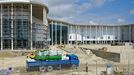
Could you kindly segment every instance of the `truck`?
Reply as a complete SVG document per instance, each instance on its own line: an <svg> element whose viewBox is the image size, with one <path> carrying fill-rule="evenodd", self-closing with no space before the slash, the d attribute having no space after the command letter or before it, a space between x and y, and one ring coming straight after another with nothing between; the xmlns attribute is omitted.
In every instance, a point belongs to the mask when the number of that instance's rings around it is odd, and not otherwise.
<svg viewBox="0 0 134 75"><path fill-rule="evenodd" d="M79 67L79 63L80 63L78 58L77 55L73 54L68 54L65 56L69 58L68 59L60 60L41 60L27 59L26 62L26 67L27 71L37 70L40 71L51 71L55 69L61 69L63 67L67 67L65 66L72 68L73 69L77 69Z"/></svg>

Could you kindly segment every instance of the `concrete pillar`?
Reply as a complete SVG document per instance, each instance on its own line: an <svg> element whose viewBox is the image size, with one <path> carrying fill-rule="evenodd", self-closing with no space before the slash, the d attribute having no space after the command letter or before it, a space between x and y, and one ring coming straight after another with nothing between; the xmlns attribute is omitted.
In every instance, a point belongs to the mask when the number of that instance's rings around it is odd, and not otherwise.
<svg viewBox="0 0 134 75"><path fill-rule="evenodd" d="M82 42L80 43L83 44L83 37L82 30L82 26L78 26L78 31L79 31L78 35L80 35L81 39L80 38L78 39Z"/></svg>
<svg viewBox="0 0 134 75"><path fill-rule="evenodd" d="M62 22L60 25L60 46L62 43Z"/></svg>
<svg viewBox="0 0 134 75"><path fill-rule="evenodd" d="M103 28L102 30L103 26L101 26L101 44L103 44L103 38L102 40L103 34Z"/></svg>
<svg viewBox="0 0 134 75"><path fill-rule="evenodd" d="M95 38L95 44L97 44L97 24L95 30L96 30L95 35L96 33Z"/></svg>
<svg viewBox="0 0 134 75"><path fill-rule="evenodd" d="M119 25L118 27L118 32L117 35L118 33L117 39L119 43Z"/></svg>
<svg viewBox="0 0 134 75"><path fill-rule="evenodd" d="M48 27L48 36L49 39L48 42L49 40L48 44L49 42L48 46L49 48L50 44L50 37L51 39L50 32L50 24Z"/></svg>
<svg viewBox="0 0 134 75"><path fill-rule="evenodd" d="M99 44L101 44L102 43L101 38L102 32L101 25L99 25L100 30L99 33L100 31L99 40Z"/></svg>
<svg viewBox="0 0 134 75"><path fill-rule="evenodd" d="M11 50L13 50L13 13L14 15L13 10L13 4L11 4Z"/></svg>
<svg viewBox="0 0 134 75"><path fill-rule="evenodd" d="M1 21L1 50L3 50L3 26L2 28L3 24L3 5L1 3L1 15L0 13Z"/></svg>
<svg viewBox="0 0 134 75"><path fill-rule="evenodd" d="M55 23L55 43L57 46L57 23Z"/></svg>
<svg viewBox="0 0 134 75"><path fill-rule="evenodd" d="M105 36L104 40L104 44L106 44L106 36ZM106 35L106 26L104 26L105 34Z"/></svg>
<svg viewBox="0 0 134 75"><path fill-rule="evenodd" d="M52 30L51 29L52 34L51 32L51 39L52 45L53 47L53 22L52 20L51 28Z"/></svg>
<svg viewBox="0 0 134 75"><path fill-rule="evenodd" d="M84 25L82 28L82 36L83 46L84 44Z"/></svg>
<svg viewBox="0 0 134 75"><path fill-rule="evenodd" d="M113 30L112 28L113 32L113 36L115 36L114 32L115 30L113 25ZM113 40L112 39L110 43L114 42L114 37Z"/></svg>
<svg viewBox="0 0 134 75"><path fill-rule="evenodd" d="M108 27L106 25L106 35L108 35L108 33L107 33L108 31ZM108 37L106 37L106 44L108 44Z"/></svg>
<svg viewBox="0 0 134 75"><path fill-rule="evenodd" d="M30 4L30 49L33 50L33 46L32 33L32 27L33 19L32 14L33 16L32 9L33 9L32 6L34 5Z"/></svg>
<svg viewBox="0 0 134 75"><path fill-rule="evenodd" d="M92 39L91 32L91 24L90 27L90 41L89 39L90 43L92 43L91 40L92 42L91 37Z"/></svg>
<svg viewBox="0 0 134 75"><path fill-rule="evenodd" d="M75 43L77 46L77 25L75 25Z"/></svg>
<svg viewBox="0 0 134 75"><path fill-rule="evenodd" d="M69 26L71 25L67 25L67 46L69 43L69 33L70 27Z"/></svg>
<svg viewBox="0 0 134 75"><path fill-rule="evenodd" d="M88 36L87 31L87 24L86 27L86 33L85 42L87 46L87 34Z"/></svg>
<svg viewBox="0 0 134 75"><path fill-rule="evenodd" d="M121 27L119 25L119 41L120 43L122 38L121 37L122 32L121 34Z"/></svg>
<svg viewBox="0 0 134 75"><path fill-rule="evenodd" d="M98 44L100 44L100 40L101 32L101 28L99 24L98 29L98 36L99 40L98 38Z"/></svg>
<svg viewBox="0 0 134 75"><path fill-rule="evenodd" d="M129 42L131 42L131 25L129 25Z"/></svg>
<svg viewBox="0 0 134 75"><path fill-rule="evenodd" d="M101 34L101 26L99 24L99 44L101 44L101 38L100 40Z"/></svg>
<svg viewBox="0 0 134 75"><path fill-rule="evenodd" d="M116 32L115 34L116 28L117 27L113 26L114 28L114 38L113 42L117 41L116 40L115 38L116 36Z"/></svg>
<svg viewBox="0 0 134 75"><path fill-rule="evenodd" d="M102 35L101 36L103 37L102 42L103 45L104 43L104 39L103 34L103 25L102 27Z"/></svg>
<svg viewBox="0 0 134 75"><path fill-rule="evenodd" d="M47 16L46 10L47 9L43 8L43 23L45 31L44 29L45 36L44 34L45 38L43 42L43 48L44 48L48 47L48 42L49 44L48 39L49 36L48 31L48 22L47 18L46 14Z"/></svg>
<svg viewBox="0 0 134 75"><path fill-rule="evenodd" d="M21 7L21 15L25 14L23 12L23 4ZM22 25L23 27L24 23L23 25L23 19L21 19ZM23 41L21 39L21 44L23 44ZM16 39L17 38L15 38L14 43ZM14 10L15 10L15 9L14 8ZM14 25L15 27L15 24ZM15 28L14 29L15 31ZM23 30L23 32L24 32L24 31ZM15 37L15 36L14 35L14 37ZM24 48L24 45L23 46ZM16 48L16 47L15 46L15 48Z"/></svg>
<svg viewBox="0 0 134 75"><path fill-rule="evenodd" d="M72 37L73 39L72 32L72 24L71 26L71 31L70 29L71 33L71 39L70 40L72 46Z"/></svg>

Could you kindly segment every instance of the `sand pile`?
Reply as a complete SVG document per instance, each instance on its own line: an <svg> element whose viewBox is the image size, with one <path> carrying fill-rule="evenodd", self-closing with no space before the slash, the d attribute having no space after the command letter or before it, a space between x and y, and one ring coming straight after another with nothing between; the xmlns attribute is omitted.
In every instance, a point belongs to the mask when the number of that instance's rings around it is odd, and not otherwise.
<svg viewBox="0 0 134 75"><path fill-rule="evenodd" d="M90 51L91 50L86 50L86 54L90 57L92 57L95 56L93 57L97 56Z"/></svg>
<svg viewBox="0 0 134 75"><path fill-rule="evenodd" d="M15 57L16 55L16 54L10 51L0 51L0 58L5 57Z"/></svg>
<svg viewBox="0 0 134 75"><path fill-rule="evenodd" d="M25 56L30 52L28 51L0 51L0 58L5 57L9 57L9 58L21 56Z"/></svg>

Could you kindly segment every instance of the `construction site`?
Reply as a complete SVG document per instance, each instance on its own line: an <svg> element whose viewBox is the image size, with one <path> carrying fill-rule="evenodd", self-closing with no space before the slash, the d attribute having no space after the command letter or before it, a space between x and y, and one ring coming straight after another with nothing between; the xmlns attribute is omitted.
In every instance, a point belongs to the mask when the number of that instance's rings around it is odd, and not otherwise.
<svg viewBox="0 0 134 75"><path fill-rule="evenodd" d="M28 72L26 69L26 64L27 54L31 52L31 50L26 51L22 50L18 51L9 51L5 50L0 52L0 74L3 75L2 73L4 73L6 69L11 68L12 68L10 75L134 75L134 54L134 50L133 45L112 46L110 45L76 45L72 46L68 45L59 45L55 46L51 46L50 49L53 50L58 50L62 51L63 54L75 54L78 56L80 63L79 67L77 69L67 68L68 69L64 68L59 70L54 70L49 72L33 71ZM110 74L107 74L108 73Z"/></svg>
<svg viewBox="0 0 134 75"><path fill-rule="evenodd" d="M49 18L49 9L45 3L40 0L0 0L0 75L134 75L134 33L134 26L133 21L129 23L125 24L125 22L121 23L113 24L103 24L95 23L91 24L87 23L88 24L83 24L78 22L72 23L60 20L54 18ZM79 19L81 18L75 17ZM64 11L60 12L63 13ZM68 15L69 13L65 14ZM90 19L87 20L90 21Z"/></svg>

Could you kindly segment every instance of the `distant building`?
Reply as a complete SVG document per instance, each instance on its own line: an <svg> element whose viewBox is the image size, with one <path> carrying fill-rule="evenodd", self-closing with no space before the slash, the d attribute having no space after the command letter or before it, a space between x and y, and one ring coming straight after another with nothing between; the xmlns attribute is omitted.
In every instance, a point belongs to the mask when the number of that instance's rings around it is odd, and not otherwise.
<svg viewBox="0 0 134 75"><path fill-rule="evenodd" d="M50 45L61 44L109 44L115 42L134 42L134 24L122 25L111 25L113 24L109 25L108 24L106 25L84 25L80 24L82 25L73 24L66 22L57 20L53 20L49 19L49 39L51 39L50 41Z"/></svg>
<svg viewBox="0 0 134 75"><path fill-rule="evenodd" d="M1 50L6 49L16 50L21 49L40 49L47 48L45 47L49 44L51 45L62 44L79 44L77 43L86 44L91 44L89 43L98 44L106 44L114 42L134 42L134 26L133 24L123 25L81 25L73 24L66 22L65 22L58 20L48 19L47 16L48 12L48 8L44 3L39 0L0 0L0 46Z"/></svg>

